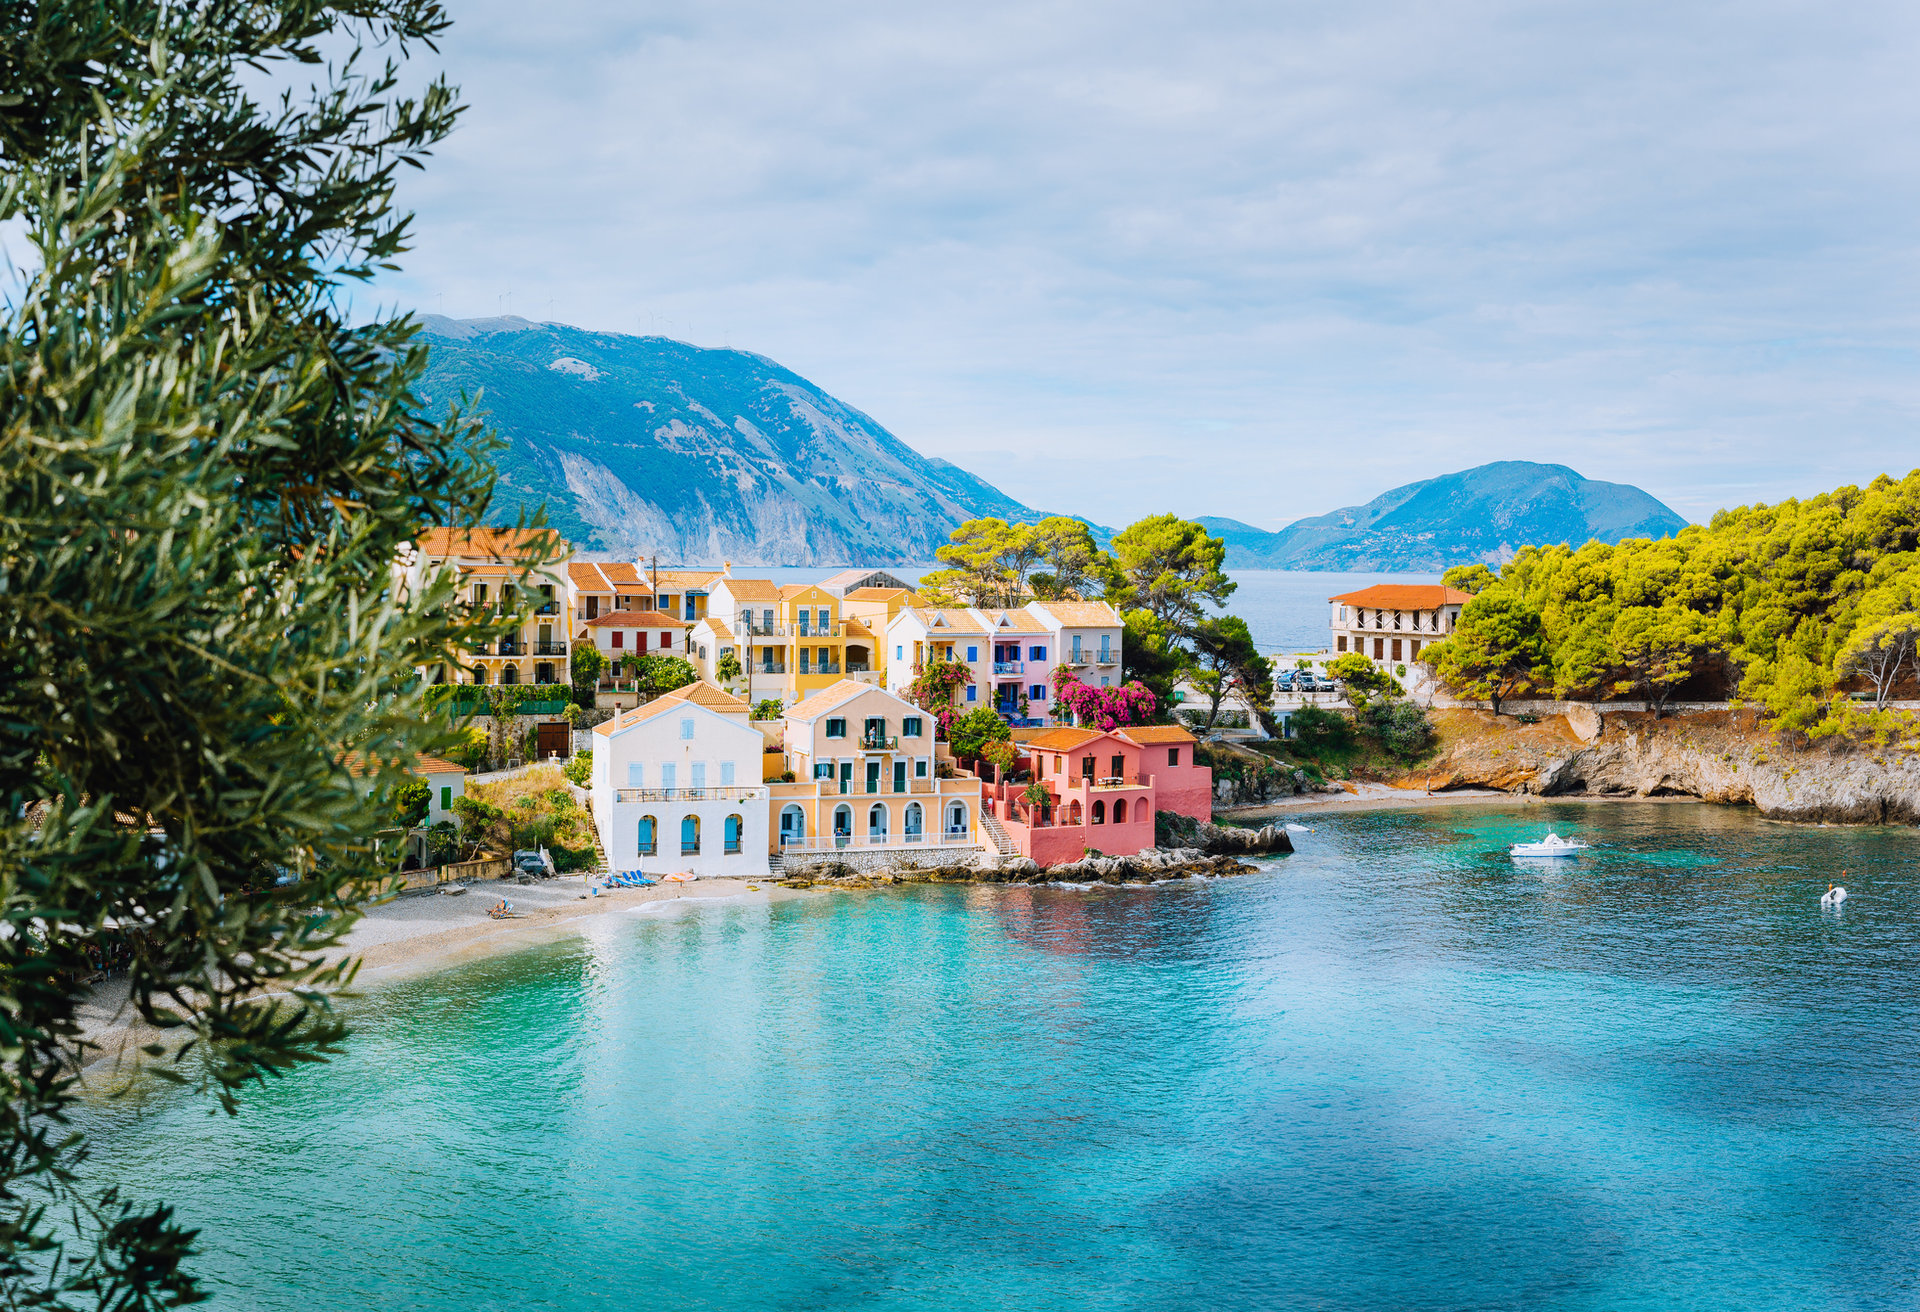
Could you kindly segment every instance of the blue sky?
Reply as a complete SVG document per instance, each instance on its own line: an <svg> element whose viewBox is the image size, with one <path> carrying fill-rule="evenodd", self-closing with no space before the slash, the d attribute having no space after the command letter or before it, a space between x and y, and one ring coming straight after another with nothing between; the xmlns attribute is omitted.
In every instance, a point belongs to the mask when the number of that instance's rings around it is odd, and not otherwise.
<svg viewBox="0 0 1920 1312"><path fill-rule="evenodd" d="M578 3L465 0L441 60L471 106L460 132L401 193L417 213L416 246L379 296L401 306L471 318L499 311L760 351L868 412L918 449L952 459L1032 504L1117 523L1160 510L1230 516L1267 527L1367 499L1396 484L1499 458L1538 458L1646 488L1692 518L1917 466L1920 8L1891 4L1518 3L972 4Z"/></svg>

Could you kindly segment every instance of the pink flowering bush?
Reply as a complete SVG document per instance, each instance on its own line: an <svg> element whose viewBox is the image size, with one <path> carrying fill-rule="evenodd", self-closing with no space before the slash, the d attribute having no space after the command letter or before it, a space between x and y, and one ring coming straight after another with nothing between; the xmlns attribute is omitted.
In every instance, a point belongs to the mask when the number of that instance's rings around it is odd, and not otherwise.
<svg viewBox="0 0 1920 1312"><path fill-rule="evenodd" d="M1121 686L1095 686L1084 683L1065 668L1057 668L1053 674L1056 714L1061 707L1072 713L1076 723L1083 727L1103 731L1152 721L1158 709L1157 697L1137 680Z"/></svg>

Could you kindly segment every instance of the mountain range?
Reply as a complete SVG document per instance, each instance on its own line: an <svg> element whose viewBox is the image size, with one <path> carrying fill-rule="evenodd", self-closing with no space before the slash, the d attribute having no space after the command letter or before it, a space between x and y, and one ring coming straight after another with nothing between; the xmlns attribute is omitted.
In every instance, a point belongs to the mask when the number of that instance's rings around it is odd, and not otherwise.
<svg viewBox="0 0 1920 1312"><path fill-rule="evenodd" d="M464 320L423 316L429 362L418 391L436 409L473 395L507 445L499 455L494 516L504 523L544 505L548 522L581 549L623 557L759 566L904 565L929 561L957 524L983 515L1030 523L1046 516L949 462L921 454L862 412L766 357L742 351L703 348L666 338L595 332L514 317ZM1666 535L1685 520L1637 487L1588 480L1565 466L1507 460L1406 485L1370 501L1267 532L1233 519L1203 518L1199 522L1227 541L1229 567L1318 570L1437 571L1462 562L1501 563L1521 545ZM1103 543L1112 531L1092 526Z"/></svg>
<svg viewBox="0 0 1920 1312"><path fill-rule="evenodd" d="M985 515L1028 523L1045 517L949 462L919 454L868 416L765 357L741 351L702 348L660 337L593 332L513 317L467 320L422 316L430 356L419 394L437 408L474 394L508 447L499 454L494 516L504 522L544 504L548 522L579 547L624 557L750 565L904 564L927 561L961 521Z"/></svg>
<svg viewBox="0 0 1920 1312"><path fill-rule="evenodd" d="M1610 543L1633 537L1663 537L1679 531L1688 521L1636 486L1588 480L1567 466L1504 460L1398 487L1365 504L1294 522L1273 533L1231 519L1203 517L1198 521L1227 542L1229 568L1309 570L1438 572L1461 563L1503 564L1523 544L1581 544L1594 539Z"/></svg>

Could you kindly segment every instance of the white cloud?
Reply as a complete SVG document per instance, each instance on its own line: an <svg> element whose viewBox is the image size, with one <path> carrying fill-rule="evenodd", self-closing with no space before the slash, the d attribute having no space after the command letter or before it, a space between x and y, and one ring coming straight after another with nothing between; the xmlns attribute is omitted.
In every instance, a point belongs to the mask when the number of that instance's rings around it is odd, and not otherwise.
<svg viewBox="0 0 1920 1312"><path fill-rule="evenodd" d="M442 49L472 109L460 132L402 196L419 211L417 247L383 296L461 317L513 310L603 329L654 331L768 354L870 413L920 449L950 458L1030 502L1116 522L1158 509L1224 514L1271 526L1483 459L1531 456L1646 487L1689 515L1907 470L1915 417L1916 25L1911 7L1790 4L977 4L969 7L665 3L651 7L469 3Z"/></svg>

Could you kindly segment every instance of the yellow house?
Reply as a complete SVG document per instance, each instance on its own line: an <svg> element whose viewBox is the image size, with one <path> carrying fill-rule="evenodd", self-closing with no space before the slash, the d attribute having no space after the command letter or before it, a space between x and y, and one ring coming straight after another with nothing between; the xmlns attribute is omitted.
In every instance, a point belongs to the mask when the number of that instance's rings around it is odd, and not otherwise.
<svg viewBox="0 0 1920 1312"><path fill-rule="evenodd" d="M461 600L474 606L511 611L531 599L532 611L516 633L476 650L457 653L455 661L426 670L432 682L471 682L477 684L567 684L570 680L568 607L570 582L563 562L569 547L551 530L431 528L397 562L398 584L402 595L424 589L430 573L455 571Z"/></svg>
<svg viewBox="0 0 1920 1312"><path fill-rule="evenodd" d="M858 618L848 618L843 599L813 584L777 585L768 580L722 577L713 585L706 620L695 626L692 638L696 663L705 673L715 670L721 657L731 651L741 663L743 675L729 686L751 702L776 697L790 706L852 674L870 680L877 640L872 630Z"/></svg>
<svg viewBox="0 0 1920 1312"><path fill-rule="evenodd" d="M888 662L893 656L887 645L886 634L894 618L906 609L920 604L918 595L909 589L896 587L860 587L845 593L844 609L849 625L857 624L866 630L866 643L850 643L848 677L888 687ZM853 648L863 645L870 654L866 658L867 671L859 670L859 654Z"/></svg>

